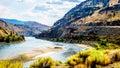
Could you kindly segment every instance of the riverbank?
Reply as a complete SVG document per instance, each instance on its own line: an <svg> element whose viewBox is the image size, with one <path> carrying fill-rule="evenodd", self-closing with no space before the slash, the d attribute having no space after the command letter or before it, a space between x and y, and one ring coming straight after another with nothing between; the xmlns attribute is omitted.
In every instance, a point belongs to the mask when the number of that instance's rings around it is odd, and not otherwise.
<svg viewBox="0 0 120 68"><path fill-rule="evenodd" d="M34 58L37 56L47 54L53 52L57 52L64 51L64 48L61 46L41 46L43 47L36 48L32 50L26 52L22 54L17 55L4 58L2 58L2 60L6 60L19 61L27 62L30 61L37 59L38 58ZM74 44L75 46L79 46L79 47L87 49L91 49L92 47L88 45L80 44Z"/></svg>
<svg viewBox="0 0 120 68"><path fill-rule="evenodd" d="M8 43L6 42L0 42L0 45L11 44L16 44L25 42L27 40L24 40L20 41L16 41Z"/></svg>
<svg viewBox="0 0 120 68"><path fill-rule="evenodd" d="M92 41L94 40L89 41L91 40L78 39L73 39L69 38L71 39L67 38L47 38L41 37L43 38L39 38L35 37L38 39L40 39L47 40L53 42L60 42L64 43L77 44L81 44L86 45L93 46L99 43L97 42L99 41Z"/></svg>
<svg viewBox="0 0 120 68"><path fill-rule="evenodd" d="M26 37L26 41L22 43L16 44L8 44L8 45L6 44L0 47L1 48L0 53L1 54L0 57L1 60L7 60L16 61L20 62L18 61L23 61L25 67L29 67L30 64L34 61L38 59L39 57L48 56L52 57L54 60L58 60L63 62L66 61L67 57L68 57L77 53L81 51L86 50L86 48L87 46L83 44L78 44L83 46L79 46L75 44L68 43L54 42L40 39L36 39L32 37Z"/></svg>
<svg viewBox="0 0 120 68"><path fill-rule="evenodd" d="M82 47L87 49L91 49L94 48L88 45L82 44L74 44L77 46Z"/></svg>
<svg viewBox="0 0 120 68"><path fill-rule="evenodd" d="M30 61L35 60L34 57L38 56L36 55L40 55L50 52L57 52L63 50L63 48L62 47L52 46L42 46L44 47L37 48L30 51L26 52L23 54L18 55L4 58L1 60L8 60L21 61L27 62Z"/></svg>

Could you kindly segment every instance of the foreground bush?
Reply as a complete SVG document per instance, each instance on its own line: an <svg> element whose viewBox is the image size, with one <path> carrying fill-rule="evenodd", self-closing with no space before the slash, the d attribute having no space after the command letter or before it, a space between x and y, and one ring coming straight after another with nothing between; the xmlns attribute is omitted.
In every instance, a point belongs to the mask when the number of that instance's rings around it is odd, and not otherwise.
<svg viewBox="0 0 120 68"><path fill-rule="evenodd" d="M67 59L67 64L70 66L74 67L79 66L83 66L89 68L97 68L98 66L98 68L102 66L106 66L117 61L120 61L120 50L101 50L91 49L93 50L89 50L81 52L80 53L70 57L70 58ZM75 58L83 59L81 60L83 61L79 60L75 60ZM70 64L71 62L72 64L73 65ZM74 64L73 62L74 59Z"/></svg>
<svg viewBox="0 0 120 68"><path fill-rule="evenodd" d="M23 68L23 63L22 62L18 62L6 61L0 61L0 68Z"/></svg>
<svg viewBox="0 0 120 68"><path fill-rule="evenodd" d="M68 68L101 68L105 66L109 66L108 65L118 61L120 61L120 50L116 49L118 50L102 50L90 49L92 50L87 50L74 55L67 58L66 62L64 64L59 62L57 62L53 60L49 57L44 58L40 58L35 62L32 64L31 64L30 68L53 68L50 66L63 66L62 68L67 68L65 67L64 66L68 66Z"/></svg>
<svg viewBox="0 0 120 68"><path fill-rule="evenodd" d="M61 65L60 62L56 61L55 62L52 58L48 57L43 57L45 58L42 57L40 58L36 61L30 65L30 68L51 68L53 66L60 66Z"/></svg>
<svg viewBox="0 0 120 68"><path fill-rule="evenodd" d="M72 56L66 59L68 60L65 62L67 65L74 66L78 64L83 63L83 58L78 57L78 55L74 55Z"/></svg>

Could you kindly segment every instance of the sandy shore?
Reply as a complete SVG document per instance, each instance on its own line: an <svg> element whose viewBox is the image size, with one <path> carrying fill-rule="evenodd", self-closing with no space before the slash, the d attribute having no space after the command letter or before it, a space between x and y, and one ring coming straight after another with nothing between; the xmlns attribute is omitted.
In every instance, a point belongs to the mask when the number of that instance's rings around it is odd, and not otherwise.
<svg viewBox="0 0 120 68"><path fill-rule="evenodd" d="M30 61L35 59L33 58L36 57L38 55L40 55L51 52L55 52L63 50L63 48L61 47L49 46L45 46L43 47L37 48L32 50L19 55L9 57L2 59L5 60L18 60L19 59L26 62L26 61Z"/></svg>
<svg viewBox="0 0 120 68"><path fill-rule="evenodd" d="M19 60L27 62L28 61L35 60L35 57L39 55L42 55L47 53L60 51L65 50L61 47L57 46L42 46L44 47L37 48L30 51L26 52L25 53L14 56L9 57L2 59L5 60ZM77 46L82 47L87 49L91 49L92 47L88 45L80 44L74 44Z"/></svg>
<svg viewBox="0 0 120 68"><path fill-rule="evenodd" d="M88 49L94 48L89 45L81 44L76 44L74 45L82 47Z"/></svg>
<svg viewBox="0 0 120 68"><path fill-rule="evenodd" d="M60 51L64 48L60 47L56 48L57 47L52 46L54 47L50 46L45 46L47 47L43 47L35 49L29 52L24 53L28 56L34 57L38 55L44 54L50 52L55 52Z"/></svg>

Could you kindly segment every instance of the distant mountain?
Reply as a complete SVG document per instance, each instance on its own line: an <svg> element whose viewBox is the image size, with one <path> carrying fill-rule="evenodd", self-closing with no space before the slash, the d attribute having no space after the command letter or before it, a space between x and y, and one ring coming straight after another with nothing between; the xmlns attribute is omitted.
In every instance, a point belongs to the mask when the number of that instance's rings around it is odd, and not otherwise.
<svg viewBox="0 0 120 68"><path fill-rule="evenodd" d="M8 19L2 18L0 19L6 22L14 25L15 24L24 24L24 21L20 21L15 19Z"/></svg>
<svg viewBox="0 0 120 68"><path fill-rule="evenodd" d="M39 35L38 38L41 37L49 37L56 38L67 37L73 35L78 35L80 34L89 35L94 32L96 32L98 35L103 36L107 36L107 35L111 36L115 36L120 34L119 28L115 28L114 26L120 26L120 0L87 0L85 1L84 1L75 7L70 10L70 11L66 13L64 17L54 23L54 24L51 28L44 32ZM113 29L116 29L117 30L117 34L114 30L114 33L112 33ZM110 29L106 29L108 28L110 28L106 26L111 26Z"/></svg>
<svg viewBox="0 0 120 68"><path fill-rule="evenodd" d="M12 30L17 32L19 35L30 36L38 35L39 34L43 31L48 29L49 27L49 26L41 24L37 22L31 21L22 21L14 19L9 19L1 18L1 21L3 21L8 24L7 28L8 27ZM12 26L9 26L10 25Z"/></svg>
<svg viewBox="0 0 120 68"><path fill-rule="evenodd" d="M46 30L50 27L49 26L41 24L37 22L33 21L28 21L24 23L26 25L30 27L33 27L33 29L38 29L36 30L42 31Z"/></svg>
<svg viewBox="0 0 120 68"><path fill-rule="evenodd" d="M7 28L13 31L18 33L19 32L25 31L24 30L13 25L5 22L6 21L0 20L0 26L3 27Z"/></svg>

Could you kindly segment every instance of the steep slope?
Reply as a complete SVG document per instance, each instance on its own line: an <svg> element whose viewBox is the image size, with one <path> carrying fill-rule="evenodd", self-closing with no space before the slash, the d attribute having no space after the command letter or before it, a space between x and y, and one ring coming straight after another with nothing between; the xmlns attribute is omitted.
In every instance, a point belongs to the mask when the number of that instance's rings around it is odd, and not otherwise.
<svg viewBox="0 0 120 68"><path fill-rule="evenodd" d="M20 35L29 36L33 36L39 34L43 31L48 29L50 27L45 25L44 25L37 22L31 21L22 21L14 19L7 19L1 18L1 20L2 20L8 24L13 24L13 25L15 28L12 27L12 30L16 32ZM11 29L11 28L10 27L10 29Z"/></svg>
<svg viewBox="0 0 120 68"><path fill-rule="evenodd" d="M0 26L6 28L7 28L13 31L14 33L15 31L18 35L22 35L26 36L26 32L28 34L26 29L22 28L20 28L11 24L4 22L6 21L0 20Z"/></svg>
<svg viewBox="0 0 120 68"><path fill-rule="evenodd" d="M8 43L18 41L24 41L25 40L23 36L18 36L17 33L14 32L4 27L1 27L0 25L0 43L3 42L7 42Z"/></svg>
<svg viewBox="0 0 120 68"><path fill-rule="evenodd" d="M13 25L5 22L6 21L0 20L0 26L3 27L7 28L13 31L18 33L19 32L24 31L24 30Z"/></svg>
<svg viewBox="0 0 120 68"><path fill-rule="evenodd" d="M51 28L51 29L48 30L40 34L38 37L53 37L57 38L66 37L73 35L78 35L80 34L89 35L93 32L96 32L97 30L97 34L101 36L105 35L106 36L110 35L111 36L116 35L114 36L120 35L120 31L119 30L120 28L114 27L116 26L120 26L120 0L86 0L70 10L70 11L66 13L64 17L56 22L55 23ZM117 30L118 31L116 34L115 30L113 34L112 32L110 31L113 31L113 29ZM111 26L112 27L107 27L107 26ZM108 33L110 32L112 33ZM98 27L95 27L96 26ZM100 27L101 26L103 27ZM104 34L101 34L102 33Z"/></svg>
<svg viewBox="0 0 120 68"><path fill-rule="evenodd" d="M8 29L0 26L0 36L4 36L13 35L18 35L16 33L11 31L11 30Z"/></svg>

